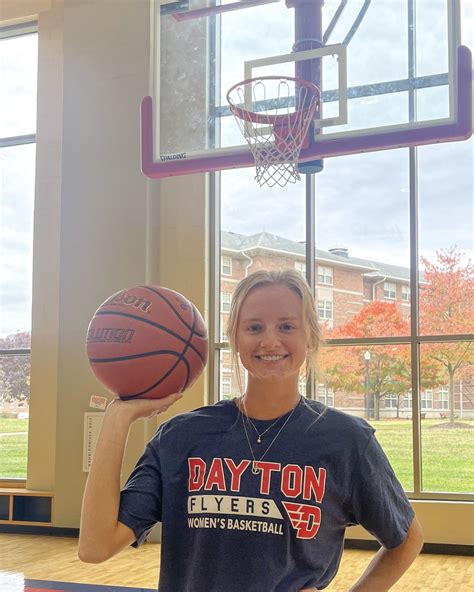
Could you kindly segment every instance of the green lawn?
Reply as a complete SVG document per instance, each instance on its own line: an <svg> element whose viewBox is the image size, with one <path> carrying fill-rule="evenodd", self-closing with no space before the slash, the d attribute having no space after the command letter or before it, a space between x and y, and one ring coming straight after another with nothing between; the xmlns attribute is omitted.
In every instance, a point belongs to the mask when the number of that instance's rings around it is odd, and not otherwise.
<svg viewBox="0 0 474 592"><path fill-rule="evenodd" d="M464 493L473 491L474 477L473 451L474 447L474 429L438 429L431 427L440 424L442 420L422 420L422 456L423 490L428 491ZM385 420L371 423L376 429L377 437L387 454L398 477L406 490L413 490L412 447L412 433L411 422L406 420ZM26 478L27 435L0 436L0 478ZM0 433L25 432L28 426L28 420L6 419L0 417ZM462 420L473 427L474 421Z"/></svg>
<svg viewBox="0 0 474 592"><path fill-rule="evenodd" d="M474 488L474 465L473 460L474 438L474 429L438 429L433 427L448 421L436 420L422 420L421 424L422 444L422 486L424 491L466 493L472 492ZM385 420L371 423L376 429L376 434L404 488L408 490L413 490L412 448L412 425L410 421L402 420ZM474 426L474 422L470 420L456 420L471 426Z"/></svg>
<svg viewBox="0 0 474 592"><path fill-rule="evenodd" d="M27 460L27 434L22 432L27 432L28 428L28 419L23 420L8 418L0 418L0 478L26 478ZM2 434L20 433L17 435L2 435Z"/></svg>
<svg viewBox="0 0 474 592"><path fill-rule="evenodd" d="M26 432L28 429L28 419L22 419L6 418L0 417L0 433L4 433L6 432L10 433L15 432Z"/></svg>

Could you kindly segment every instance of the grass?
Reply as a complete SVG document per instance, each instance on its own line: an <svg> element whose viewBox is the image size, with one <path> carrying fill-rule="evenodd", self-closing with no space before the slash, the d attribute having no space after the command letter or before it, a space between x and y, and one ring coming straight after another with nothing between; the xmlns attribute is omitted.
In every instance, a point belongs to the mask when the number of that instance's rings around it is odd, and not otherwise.
<svg viewBox="0 0 474 592"><path fill-rule="evenodd" d="M470 420L457 420L471 426L471 429L437 429L432 427L448 421L434 420L422 420L421 426L422 466L422 487L424 491L463 493L469 493L473 492L474 476L474 464L472 460L472 453L474 442L474 422ZM384 449L399 479L406 490L413 490L412 445L412 425L410 421L404 420L385 420L371 423L375 427L377 437Z"/></svg>
<svg viewBox="0 0 474 592"><path fill-rule="evenodd" d="M28 429L28 419L24 419L8 418L0 417L0 433L4 433L9 432L7 433L18 432L26 432Z"/></svg>
<svg viewBox="0 0 474 592"><path fill-rule="evenodd" d="M371 421L371 425L376 429L376 435L378 440L382 446L398 478L402 484L405 490L413 490L413 464L412 427L410 421Z"/></svg>
<svg viewBox="0 0 474 592"><path fill-rule="evenodd" d="M472 492L474 480L474 464L471 459L474 442L474 429L438 429L431 427L444 422L440 420L422 420L422 474L424 491L464 493ZM406 420L385 420L372 423L376 430L377 437L384 449L399 479L406 490L413 490L412 443L412 423ZM0 478L26 478L27 434L9 436L0 436ZM28 420L0 418L0 433L26 432L28 428ZM473 420L462 420L462 422L474 426Z"/></svg>
<svg viewBox="0 0 474 592"><path fill-rule="evenodd" d="M21 420L12 418L0 418L0 478L26 478L27 464L27 444L28 438L27 433L21 434L20 432L27 432L28 428L28 419ZM13 436L1 435L6 433L20 433Z"/></svg>

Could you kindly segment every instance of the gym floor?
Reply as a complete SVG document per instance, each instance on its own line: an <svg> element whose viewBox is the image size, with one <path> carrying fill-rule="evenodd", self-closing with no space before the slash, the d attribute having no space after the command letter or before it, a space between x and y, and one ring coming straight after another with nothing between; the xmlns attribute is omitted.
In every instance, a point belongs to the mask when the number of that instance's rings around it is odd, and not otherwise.
<svg viewBox="0 0 474 592"><path fill-rule="evenodd" d="M97 565L81 563L76 554L77 540L72 538L26 535L0 534L0 591L5 592L47 592L51 590L67 592L143 592L156 591L159 571L159 558L160 544L148 543L137 550L130 547L105 563ZM450 555L422 554L399 582L392 588L392 592L469 592L474 590L474 563L470 557ZM326 590L330 592L346 592L373 556L373 551L346 550L343 556L340 571L332 583Z"/></svg>

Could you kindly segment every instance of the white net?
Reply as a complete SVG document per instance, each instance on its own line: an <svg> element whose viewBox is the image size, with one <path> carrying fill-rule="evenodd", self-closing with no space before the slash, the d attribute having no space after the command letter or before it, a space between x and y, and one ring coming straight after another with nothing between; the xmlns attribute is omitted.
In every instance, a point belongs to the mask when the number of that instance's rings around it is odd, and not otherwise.
<svg viewBox="0 0 474 592"><path fill-rule="evenodd" d="M230 108L254 156L256 168L256 179L260 186L266 185L270 187L277 185L283 187L289 182L293 183L300 179L297 164L301 149L309 144L308 134L311 122L315 117L319 104L319 90L314 84L293 78L268 76L244 81L231 88L227 95Z"/></svg>

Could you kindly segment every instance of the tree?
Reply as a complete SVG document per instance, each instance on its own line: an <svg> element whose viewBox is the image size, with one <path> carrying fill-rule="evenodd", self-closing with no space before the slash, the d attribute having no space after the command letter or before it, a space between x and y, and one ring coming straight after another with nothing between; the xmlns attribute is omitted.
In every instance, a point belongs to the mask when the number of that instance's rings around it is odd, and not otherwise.
<svg viewBox="0 0 474 592"><path fill-rule="evenodd" d="M29 401L30 391L30 355L19 355L3 354L1 357L0 380L0 400L7 402L25 402ZM31 344L31 334L27 332L17 333L0 340L0 350L29 349Z"/></svg>
<svg viewBox="0 0 474 592"><path fill-rule="evenodd" d="M420 290L420 327L422 335L454 335L474 333L474 270L471 260L464 261L465 255L453 247L436 251L436 262L430 262L427 258L421 257L426 282ZM454 425L455 415L454 383L456 373L467 374L474 361L474 349L470 341L458 342L430 343L423 346L423 361L437 363L444 368L448 376L448 388L450 423Z"/></svg>
<svg viewBox="0 0 474 592"><path fill-rule="evenodd" d="M464 262L464 254L452 248L436 252L437 260L433 263L422 257L425 281L420 290L420 327L422 335L454 335L474 333L474 280L473 267L470 261ZM410 352L408 346L387 344L382 346L346 346L342 357L340 347L325 348L321 357L321 368L325 382L336 390L362 393L364 389L364 352L369 349L371 356L370 363L369 386L370 395L374 398L375 418L379 418L380 400L387 395L396 395L400 400L400 395L411 390ZM465 342L424 343L421 352L421 373L420 380L422 388L432 388L446 384L445 372L449 382L450 420L454 425L454 379L463 380L463 397L470 401L473 379L474 348L472 342ZM408 322L403 319L396 304L383 301L373 301L363 307L359 313L343 326L325 332L325 338L359 338L409 335L410 329Z"/></svg>
<svg viewBox="0 0 474 592"><path fill-rule="evenodd" d="M364 353L368 349L371 355L369 370L369 397L373 399L375 420L380 418L380 401L387 395L397 395L397 397L411 389L410 373L407 369L410 364L410 349L402 343L376 346L354 346L344 347L344 355L340 355L341 347L329 348L321 353L321 367L327 384L335 390L363 393L365 389L364 380L365 366ZM359 313L342 326L327 333L326 338L341 338L348 337L355 338L409 335L409 324L403 318L395 303L375 300L363 307Z"/></svg>
<svg viewBox="0 0 474 592"><path fill-rule="evenodd" d="M385 345L357 346L344 347L344 352L342 356L340 347L325 348L321 355L321 368L326 384L334 389L361 394L365 392L365 364L364 353L369 350L370 358L368 370L368 394L373 404L375 420L380 420L380 402L388 395L397 396L397 418L399 414L399 405L401 396L411 391L411 364L410 347L405 344L387 344ZM358 314L351 318L346 324L331 331L326 331L325 338L354 338L406 336L410 334L410 326L408 321L404 319L396 303L376 300L363 307ZM422 387L427 388L435 386L439 380L440 365L431 360L423 366ZM366 400L366 415L369 420L370 410Z"/></svg>

